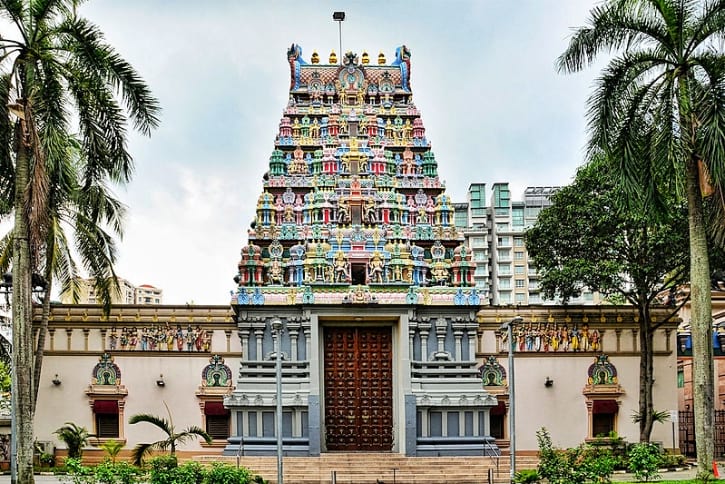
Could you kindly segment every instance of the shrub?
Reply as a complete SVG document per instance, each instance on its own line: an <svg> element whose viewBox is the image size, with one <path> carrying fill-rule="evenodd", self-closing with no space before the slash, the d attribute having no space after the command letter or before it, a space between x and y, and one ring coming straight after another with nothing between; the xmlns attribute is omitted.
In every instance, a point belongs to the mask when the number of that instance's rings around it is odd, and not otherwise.
<svg viewBox="0 0 725 484"><path fill-rule="evenodd" d="M149 484L177 484L176 475L176 470L178 466L178 462L175 455L165 455L153 458L149 462L150 466L149 479Z"/></svg>
<svg viewBox="0 0 725 484"><path fill-rule="evenodd" d="M579 464L580 472L585 475L587 479L597 482L610 482L610 477L619 461L610 448L598 447L587 445L582 445L579 449L579 455L576 464Z"/></svg>
<svg viewBox="0 0 725 484"><path fill-rule="evenodd" d="M203 484L248 484L252 482L252 476L249 470L243 467L237 468L226 464L214 463L208 471Z"/></svg>
<svg viewBox="0 0 725 484"><path fill-rule="evenodd" d="M661 453L659 448L656 444L648 443L638 443L631 446L628 454L629 458L629 469L635 476L637 480L648 482L651 480L659 479L659 475L658 470L661 464Z"/></svg>
<svg viewBox="0 0 725 484"><path fill-rule="evenodd" d="M581 466L576 463L579 457L579 449L560 450L553 447L549 433L545 428L542 428L536 432L539 449L539 461L538 472L541 477L547 479L550 484L580 484L586 481L587 478L585 473L581 471Z"/></svg>
<svg viewBox="0 0 725 484"><path fill-rule="evenodd" d="M140 481L141 470L125 462L115 463L107 459L94 468L93 472L96 482L106 484L134 484Z"/></svg>
<svg viewBox="0 0 725 484"><path fill-rule="evenodd" d="M675 467L683 466L686 461L686 456L679 454L670 454L666 453L661 455L661 466L670 468Z"/></svg>
<svg viewBox="0 0 725 484"><path fill-rule="evenodd" d="M522 484L537 483L541 480L538 472L536 469L524 469L515 473L513 482L517 484Z"/></svg>
<svg viewBox="0 0 725 484"><path fill-rule="evenodd" d="M47 453L43 452L45 453L41 453L39 457L39 461L41 465L47 467L51 467L55 465L55 457L53 454Z"/></svg>
<svg viewBox="0 0 725 484"><path fill-rule="evenodd" d="M95 478L92 471L89 467L83 466L79 458L67 458L64 463L67 475L61 478L65 482L70 482L74 484L95 484Z"/></svg>
<svg viewBox="0 0 725 484"><path fill-rule="evenodd" d="M60 440L64 442L68 450L68 457L73 458L80 458L82 455L83 449L88 443L89 438L92 436L85 427L82 427L70 422L66 422L66 424L58 429L54 433L58 436Z"/></svg>

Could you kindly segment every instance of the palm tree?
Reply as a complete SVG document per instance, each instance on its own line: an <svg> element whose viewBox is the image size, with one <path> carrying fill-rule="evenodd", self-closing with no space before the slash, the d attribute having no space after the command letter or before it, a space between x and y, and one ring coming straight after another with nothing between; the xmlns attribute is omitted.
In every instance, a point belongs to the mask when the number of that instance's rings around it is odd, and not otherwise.
<svg viewBox="0 0 725 484"><path fill-rule="evenodd" d="M4 32L0 41L0 171L4 176L0 186L14 211L12 246L13 296L13 361L15 384L13 395L16 410L17 474L19 484L32 483L33 401L33 348L31 274L41 266L41 255L48 240L49 167L61 166L66 156L66 142L71 136L71 120L77 120L82 152L85 160L82 190L106 181L124 183L130 180L133 169L132 159L126 148L127 126L129 122L144 135L158 124L158 104L139 75L104 39L100 29L75 12L80 0L0 0L0 13L15 29L14 33Z"/></svg>
<svg viewBox="0 0 725 484"><path fill-rule="evenodd" d="M590 135L589 155L602 151L619 162L613 173L624 193L651 210L661 210L663 194L675 191L687 199L689 229L694 381L694 404L698 470L707 473L714 454L713 426L714 418L710 274L707 243L707 222L705 217L703 197L712 193L716 216L710 227L718 230L718 241L722 243L725 178L725 60L719 43L725 30L725 0L606 0L591 10L587 25L576 29L565 52L556 61L560 72L577 72L594 62L600 54L613 53L613 57L604 68L589 102L588 119Z"/></svg>
<svg viewBox="0 0 725 484"><path fill-rule="evenodd" d="M116 248L113 236L122 237L122 225L125 208L108 190L103 184L95 181L83 189L82 170L85 165L78 141L70 137L67 148L68 158L61 166L47 167L49 180L47 233L42 262L44 266L45 295L42 301L41 323L35 350L33 400L35 409L41 372L53 284L56 279L60 284L63 292L69 292L77 300L79 290L77 283L80 277L78 258L95 280L95 289L104 308L108 313L116 280L113 265L116 260ZM0 272L8 271L12 256L12 229L0 242ZM69 240L76 242L71 246ZM70 230L72 237L66 234Z"/></svg>
<svg viewBox="0 0 725 484"><path fill-rule="evenodd" d="M162 440L151 443L140 443L133 449L132 454L133 463L138 466L142 465L145 456L154 450L164 450L169 449L171 455L175 455L176 447L178 444L182 444L194 436L202 437L207 444L212 444L212 437L199 427L195 426L188 427L182 431L176 432L168 406L164 403L166 407L169 418L167 419L149 414L137 414L130 417L129 424L135 424L141 422L146 422L156 426L166 434L167 438Z"/></svg>
<svg viewBox="0 0 725 484"><path fill-rule="evenodd" d="M88 443L90 437L92 436L85 427L82 427L70 422L66 422L64 426L61 427L54 432L58 437L62 441L66 444L68 453L68 458L75 458L79 459L82 457L83 449Z"/></svg>

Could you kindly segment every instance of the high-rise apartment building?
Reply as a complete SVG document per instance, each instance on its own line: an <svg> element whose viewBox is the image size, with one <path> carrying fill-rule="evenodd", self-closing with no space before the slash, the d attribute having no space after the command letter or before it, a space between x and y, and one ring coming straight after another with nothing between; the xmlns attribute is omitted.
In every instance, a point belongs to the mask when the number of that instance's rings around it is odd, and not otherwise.
<svg viewBox="0 0 725 484"><path fill-rule="evenodd" d="M539 277L535 265L529 260L524 238L525 231L534 225L541 211L552 204L551 197L561 187L526 187L522 200L512 200L509 183L494 183L491 187L490 201L486 204L486 183L474 183L469 186L466 203L454 203L456 227L464 231L469 249L476 264L474 277L475 285L483 298L493 305L521 305L554 304L560 301L544 299L539 288ZM593 304L596 299L591 291L585 290L581 296L570 301L574 304Z"/></svg>
<svg viewBox="0 0 725 484"><path fill-rule="evenodd" d="M118 291L112 295L112 304L119 304L153 305L163 303L163 290L147 284L136 286L127 280L122 278L118 278ZM95 279L90 278L79 280L79 298L77 302L80 304L98 304L99 300L94 287ZM64 292L60 294L60 299L63 304L71 304L74 302L71 292Z"/></svg>

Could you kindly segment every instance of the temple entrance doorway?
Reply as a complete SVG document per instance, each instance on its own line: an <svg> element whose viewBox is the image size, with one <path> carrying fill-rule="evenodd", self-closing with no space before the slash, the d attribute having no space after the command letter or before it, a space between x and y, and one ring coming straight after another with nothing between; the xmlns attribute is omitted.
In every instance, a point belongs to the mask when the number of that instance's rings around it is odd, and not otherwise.
<svg viewBox="0 0 725 484"><path fill-rule="evenodd" d="M379 327L324 327L324 354L325 438L327 451L391 451L393 442L392 338L392 328Z"/></svg>

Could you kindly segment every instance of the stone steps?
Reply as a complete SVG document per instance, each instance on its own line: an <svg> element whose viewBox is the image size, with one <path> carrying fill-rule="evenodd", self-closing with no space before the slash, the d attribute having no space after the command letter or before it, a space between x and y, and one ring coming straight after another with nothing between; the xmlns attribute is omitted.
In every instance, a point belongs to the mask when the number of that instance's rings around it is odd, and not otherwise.
<svg viewBox="0 0 725 484"><path fill-rule="evenodd" d="M285 457L283 463L284 481L289 484L332 484L334 474L334 482L338 484L392 483L399 484L480 484L489 482L489 470L492 484L501 484L509 482L509 457L503 456L498 459L490 457L407 457L399 454L385 453L327 453L317 457ZM239 464L248 468L273 483L277 482L277 461L275 456L245 456L239 458ZM234 457L206 456L197 456L193 459L203 464L222 461L234 465L238 460ZM535 468L538 461L536 456L517 458L517 469Z"/></svg>

